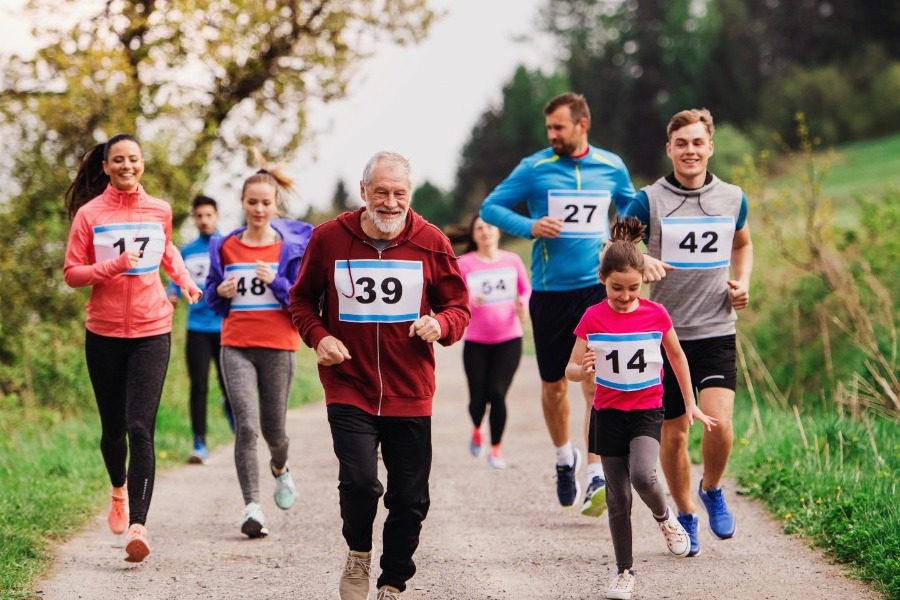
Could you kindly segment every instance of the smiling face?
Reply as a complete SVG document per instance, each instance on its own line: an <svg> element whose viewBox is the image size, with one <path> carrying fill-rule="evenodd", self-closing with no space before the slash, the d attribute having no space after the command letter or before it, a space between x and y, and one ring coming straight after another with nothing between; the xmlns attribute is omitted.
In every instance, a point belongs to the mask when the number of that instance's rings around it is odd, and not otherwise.
<svg viewBox="0 0 900 600"><path fill-rule="evenodd" d="M583 151L587 144L587 117L583 117L577 121L573 121L570 107L564 104L545 117L545 122L548 140L555 154L560 156L571 157Z"/></svg>
<svg viewBox="0 0 900 600"><path fill-rule="evenodd" d="M368 183L360 183L360 193L367 207L362 219L363 228L369 236L378 239L390 239L397 236L405 225L411 196L411 184L408 172L400 162L391 160L381 160L373 167Z"/></svg>
<svg viewBox="0 0 900 600"><path fill-rule="evenodd" d="M709 161L714 149L713 143L705 125L701 122L696 122L671 132L669 140L666 145L666 152L672 163L676 179L683 185L689 188L698 188L702 186L705 180Z"/></svg>
<svg viewBox="0 0 900 600"><path fill-rule="evenodd" d="M144 163L140 146L132 140L125 139L115 143L109 148L107 158L102 162L103 171L110 179L110 184L115 188L122 191L132 191L137 188L144 170Z"/></svg>
<svg viewBox="0 0 900 600"><path fill-rule="evenodd" d="M248 227L258 229L268 226L271 220L276 216L278 207L277 198L277 190L272 184L265 182L254 182L246 185L243 193L242 204L244 215Z"/></svg>
<svg viewBox="0 0 900 600"><path fill-rule="evenodd" d="M631 312L637 308L643 278L642 273L632 268L622 271L612 271L603 279L606 289L609 304L616 312L623 313Z"/></svg>

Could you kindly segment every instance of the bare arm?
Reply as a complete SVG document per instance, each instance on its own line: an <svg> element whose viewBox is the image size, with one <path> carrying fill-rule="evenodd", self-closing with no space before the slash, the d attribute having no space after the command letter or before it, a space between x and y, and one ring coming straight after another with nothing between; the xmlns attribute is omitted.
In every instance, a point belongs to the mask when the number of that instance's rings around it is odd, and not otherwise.
<svg viewBox="0 0 900 600"><path fill-rule="evenodd" d="M743 227L735 232L731 255L731 269L733 278L728 281L732 304L735 310L745 309L749 303L749 288L753 265L753 247L748 224Z"/></svg>
<svg viewBox="0 0 900 600"><path fill-rule="evenodd" d="M587 343L585 339L577 337L568 363L566 367L565 374L567 379L574 382L579 382L593 375L594 371L595 352L591 349L587 348Z"/></svg>
<svg viewBox="0 0 900 600"><path fill-rule="evenodd" d="M695 418L699 420L710 430L717 423L716 419L705 415L697 405L692 384L688 362L675 332L674 328L670 328L663 337L663 345L665 349L667 358L679 384L689 422L692 425Z"/></svg>

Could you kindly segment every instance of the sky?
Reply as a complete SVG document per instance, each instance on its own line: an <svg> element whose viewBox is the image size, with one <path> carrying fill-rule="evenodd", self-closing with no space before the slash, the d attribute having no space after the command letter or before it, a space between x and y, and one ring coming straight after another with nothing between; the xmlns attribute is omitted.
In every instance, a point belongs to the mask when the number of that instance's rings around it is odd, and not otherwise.
<svg viewBox="0 0 900 600"><path fill-rule="evenodd" d="M547 0L431 0L430 5L442 15L421 44L401 47L385 44L357 70L344 99L313 107L308 120L318 135L302 147L286 169L296 182L299 208L309 203L328 205L338 179L343 179L350 193L358 196L358 182L367 159L378 150L392 150L408 156L412 166L414 187L427 180L447 190L452 186L461 150L480 114L490 106L499 104L503 84L509 80L518 64L549 70L553 66L552 41L535 31L536 11ZM31 45L27 28L10 17L10 10L22 5L25 0L0 0L0 52ZM228 209L228 197L237 193L214 178L204 191L218 199L222 208L223 225L237 225L238 214ZM535 149L522 149L525 154Z"/></svg>

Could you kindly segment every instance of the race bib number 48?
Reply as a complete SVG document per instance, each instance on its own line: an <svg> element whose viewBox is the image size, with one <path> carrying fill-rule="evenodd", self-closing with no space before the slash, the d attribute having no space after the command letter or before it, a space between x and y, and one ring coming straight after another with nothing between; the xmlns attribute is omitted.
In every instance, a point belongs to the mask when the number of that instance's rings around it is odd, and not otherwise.
<svg viewBox="0 0 900 600"><path fill-rule="evenodd" d="M236 278L236 294L231 300L230 311L247 311L280 310L282 307L269 286L256 276L256 263L235 263L225 266L225 279ZM271 268L277 272L278 263L270 263Z"/></svg>
<svg viewBox="0 0 900 600"><path fill-rule="evenodd" d="M482 304L489 304L512 301L517 298L517 271L512 267L492 270L484 270L468 273L466 279L469 293L472 298L480 298Z"/></svg>
<svg viewBox="0 0 900 600"><path fill-rule="evenodd" d="M160 223L131 223L109 224L93 226L93 244L96 263L118 258L122 254L129 251L135 251L142 254L136 266L126 271L125 275L139 275L159 270L166 243L164 230Z"/></svg>
<svg viewBox="0 0 900 600"><path fill-rule="evenodd" d="M674 267L692 269L709 269L729 267L736 222L732 216L702 216L700 217L665 217L661 219L661 259Z"/></svg>
<svg viewBox="0 0 900 600"><path fill-rule="evenodd" d="M392 323L413 321L419 318L424 282L422 261L360 259L335 261L334 279L339 301L339 317L340 321L361 322Z"/></svg>
<svg viewBox="0 0 900 600"><path fill-rule="evenodd" d="M548 216L562 221L563 226L560 237L595 238L607 239L608 235L608 213L611 201L611 193L606 190L549 190L548 195Z"/></svg>
<svg viewBox="0 0 900 600"><path fill-rule="evenodd" d="M605 333L587 334L587 346L596 352L595 367L596 371L595 382L599 385L621 391L630 391L644 389L661 383L660 375L663 363L660 347L662 336L662 332L647 332L645 333L613 334Z"/></svg>

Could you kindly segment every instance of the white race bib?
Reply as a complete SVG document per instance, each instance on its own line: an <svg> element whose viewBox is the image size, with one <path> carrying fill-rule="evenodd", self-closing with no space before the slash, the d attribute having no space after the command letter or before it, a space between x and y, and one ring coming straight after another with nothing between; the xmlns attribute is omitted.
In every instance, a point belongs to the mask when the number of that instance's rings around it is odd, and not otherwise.
<svg viewBox="0 0 900 600"><path fill-rule="evenodd" d="M280 310L282 307L269 286L256 276L256 263L233 263L225 267L225 279L236 278L237 290L236 295L230 299L230 311L249 311ZM270 263L271 268L277 271L278 263Z"/></svg>
<svg viewBox="0 0 900 600"><path fill-rule="evenodd" d="M210 262L209 253L202 253L192 254L184 256L184 262L192 280L199 288L203 289L209 272Z"/></svg>
<svg viewBox="0 0 900 600"><path fill-rule="evenodd" d="M700 216L698 217L662 217L661 222L661 260L677 268L698 269L709 269L729 267L736 222L732 216Z"/></svg>
<svg viewBox="0 0 900 600"><path fill-rule="evenodd" d="M466 274L467 287L472 298L480 298L482 304L487 304L514 301L517 297L517 273L515 268L508 267L492 270L480 270Z"/></svg>
<svg viewBox="0 0 900 600"><path fill-rule="evenodd" d="M155 222L146 222L97 225L92 227L95 259L97 263L115 259L127 251L137 251L143 253L137 265L126 271L125 275L140 275L158 270L165 248L166 240L162 224Z"/></svg>
<svg viewBox="0 0 900 600"><path fill-rule="evenodd" d="M391 323L413 321L419 318L424 282L422 261L397 260L355 259L335 261L334 281L339 301L339 317L340 321Z"/></svg>
<svg viewBox="0 0 900 600"><path fill-rule="evenodd" d="M599 385L621 391L630 391L644 389L661 383L660 373L663 365L663 361L660 347L662 338L662 332L618 334L605 333L587 334L587 346L596 352L595 367L596 371L595 382Z"/></svg>
<svg viewBox="0 0 900 600"><path fill-rule="evenodd" d="M559 237L595 238L608 239L608 213L611 201L611 193L606 190L549 190L548 195L548 216L563 221L563 227Z"/></svg>

